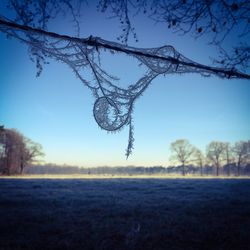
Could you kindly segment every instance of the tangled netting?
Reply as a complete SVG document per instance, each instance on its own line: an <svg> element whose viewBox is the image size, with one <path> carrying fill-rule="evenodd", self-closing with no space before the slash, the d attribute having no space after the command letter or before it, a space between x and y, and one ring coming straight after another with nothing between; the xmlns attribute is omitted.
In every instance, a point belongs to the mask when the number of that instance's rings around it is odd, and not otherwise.
<svg viewBox="0 0 250 250"><path fill-rule="evenodd" d="M137 58L139 62L147 67L147 72L136 82L125 89L117 87L114 83L115 79L113 79L95 63L93 58L89 60L89 64L95 76L96 84L93 90L96 99L93 110L93 114L96 121L100 127L108 131L116 131L127 125L129 126L129 135L128 144L126 152L127 157L131 154L134 140L133 134L132 115L134 102L145 90L156 76L161 74L178 73L196 72L204 74L209 72L205 70L197 69L193 67L191 68L182 64L178 64L160 58L162 57L176 59L183 62L195 63L186 58L178 52L171 46L163 46L163 47L147 49L136 49L132 47L126 47L126 50L140 52L132 56ZM95 42L98 44L103 44L124 50L124 46L120 44L109 42L99 38L95 38ZM158 58L150 57L150 55L159 56Z"/></svg>
<svg viewBox="0 0 250 250"><path fill-rule="evenodd" d="M211 71L204 68L198 67L198 64L188 59L175 50L172 46L165 46L157 48L141 49L131 47L97 38L92 37L85 39L73 38L61 36L46 36L29 31L29 33L18 30L5 28L1 28L5 33L22 41L29 45L29 53L32 60L37 64L38 76L41 72L44 64L49 57L65 63L74 71L77 76L91 91L95 99L93 110L94 117L98 125L103 129L110 131L118 131L125 126L129 126L129 132L128 145L126 151L127 158L132 152L134 139L133 134L132 114L135 100L142 95L154 78L161 74L186 73L194 72L202 74L211 74ZM120 52L125 53L136 58L140 64L143 64L147 69L144 75L133 84L126 88L122 88L117 85L118 78L113 77L102 68L99 60L101 55L102 50L108 49L112 52L112 48L115 48L113 52ZM91 82L85 78L85 71L87 67L92 72L93 78Z"/></svg>

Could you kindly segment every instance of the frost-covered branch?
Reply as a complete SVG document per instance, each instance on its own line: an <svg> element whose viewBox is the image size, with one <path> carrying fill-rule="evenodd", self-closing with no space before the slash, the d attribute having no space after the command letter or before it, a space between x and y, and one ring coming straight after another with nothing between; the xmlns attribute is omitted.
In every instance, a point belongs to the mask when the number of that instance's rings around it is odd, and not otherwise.
<svg viewBox="0 0 250 250"><path fill-rule="evenodd" d="M175 70L171 69L176 73L184 73L193 72L197 70L205 71L207 72L199 72L202 73L206 73L215 74L221 77L231 78L235 78L250 79L250 75L244 73L239 71L232 67L228 68L221 68L204 65L194 62L186 58L176 51L173 47L169 45L157 48L143 49L127 46L114 42L112 42L96 37L81 38L69 36L34 28L27 26L3 20L0 20L0 28L4 32L4 28L18 30L23 31L27 33L32 33L38 35L62 40L72 42L83 44L87 46L91 46L94 48L103 48L118 52L126 53L126 54L134 56L143 60L145 64L153 70L155 62L150 61L150 59L154 60L159 60L160 63L165 61L176 66ZM182 70L178 70L179 66L185 66L191 68L186 72L182 72ZM158 72L161 73L170 73L168 72ZM148 61L143 59L149 59ZM11 35L10 33L7 34Z"/></svg>
<svg viewBox="0 0 250 250"><path fill-rule="evenodd" d="M134 36L136 42L137 40L136 31L133 27L133 17L138 14L143 14L157 23L165 23L169 30L180 35L190 35L195 38L206 37L207 42L219 48L224 47L224 43L227 38L237 43L231 47L241 47L243 53L250 50L249 40L250 30L250 0L160 0L139 0L135 1L129 0L99 0L98 10L106 13L116 18L120 24L121 30L121 34L117 39L126 44L130 35ZM249 69L250 61L249 56L244 56L240 53L233 53L238 50L235 50L220 54L221 60L215 60L217 64L221 65L226 68L229 64L235 65L243 69ZM247 41L243 46L239 44L239 38ZM228 57L238 64L230 63L228 64ZM232 38L233 35L236 39Z"/></svg>
<svg viewBox="0 0 250 250"><path fill-rule="evenodd" d="M28 47L32 56L36 59L38 75L41 73L42 67L47 58L52 58L67 64L75 73L78 78L90 89L96 100L93 109L93 114L96 121L101 128L110 131L118 131L126 125L129 125L129 140L126 152L127 157L131 154L134 140L133 135L133 130L132 117L134 102L140 97L150 84L157 76L171 74L196 73L207 76L214 75L223 78L250 79L250 75L241 72L233 68L219 68L197 63L185 57L169 45L156 48L137 48L105 40L98 37L79 38L46 31L46 30L34 28L26 25L22 25L6 20L0 19L0 31L25 43ZM102 68L99 59L102 50L108 50L117 53L123 53L137 59L139 63L145 66L147 70L143 76L127 88L122 88L117 85L118 78L112 76ZM88 81L82 71L89 69L93 76L93 81Z"/></svg>

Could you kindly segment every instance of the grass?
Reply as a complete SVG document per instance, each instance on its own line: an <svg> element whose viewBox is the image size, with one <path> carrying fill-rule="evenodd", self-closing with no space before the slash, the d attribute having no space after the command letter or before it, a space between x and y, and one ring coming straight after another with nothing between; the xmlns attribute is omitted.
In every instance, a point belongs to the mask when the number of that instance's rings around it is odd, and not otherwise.
<svg viewBox="0 0 250 250"><path fill-rule="evenodd" d="M184 176L180 174L146 174L134 175L125 174L121 175L113 174L23 174L23 175L1 176L0 175L0 179L249 179L250 181L250 176L232 176L234 175L228 176L222 175L218 176L212 175L207 175L201 176L199 175L187 174Z"/></svg>
<svg viewBox="0 0 250 250"><path fill-rule="evenodd" d="M82 178L85 176L72 176L68 179L63 176L47 176L43 178L36 176L29 178L24 176L12 178L0 178L0 249L7 250L61 249L104 250L137 250L186 249L249 249L250 243L250 179L218 179L208 178L204 179L182 178L135 178L108 178Z"/></svg>

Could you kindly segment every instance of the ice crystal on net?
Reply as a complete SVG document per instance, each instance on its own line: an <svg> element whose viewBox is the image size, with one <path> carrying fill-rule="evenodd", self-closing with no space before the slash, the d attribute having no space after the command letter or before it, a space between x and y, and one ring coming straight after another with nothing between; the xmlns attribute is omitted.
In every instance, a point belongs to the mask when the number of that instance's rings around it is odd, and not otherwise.
<svg viewBox="0 0 250 250"><path fill-rule="evenodd" d="M128 145L126 151L127 158L132 153L134 137L132 118L134 103L143 93L155 77L162 74L187 73L195 72L204 75L214 74L221 77L238 77L239 72L215 68L196 63L185 57L177 51L171 46L166 46L155 48L144 49L131 47L121 44L104 40L97 37L91 37L84 39L73 37L65 36L40 30L33 29L27 26L23 29L17 25L9 27L7 26L0 26L0 30L10 36L18 39L28 45L31 59L36 63L38 76L42 72L43 64L47 63L47 58L52 58L68 65L82 82L92 93L95 99L93 110L93 115L98 125L103 129L110 131L118 131L125 126L129 127ZM140 64L144 65L146 69L144 74L133 84L126 88L122 88L117 85L118 78L114 77L103 69L100 63L100 58L103 50L107 49L115 54L121 52L137 59ZM92 73L93 78L92 82L85 77L86 68Z"/></svg>

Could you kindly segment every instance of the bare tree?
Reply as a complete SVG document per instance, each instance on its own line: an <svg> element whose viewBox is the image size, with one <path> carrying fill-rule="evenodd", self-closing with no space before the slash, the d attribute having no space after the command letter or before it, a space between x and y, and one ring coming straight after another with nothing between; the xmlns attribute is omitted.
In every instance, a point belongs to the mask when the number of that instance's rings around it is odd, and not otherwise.
<svg viewBox="0 0 250 250"><path fill-rule="evenodd" d="M5 149L4 146L3 141L4 141L3 139L5 130L3 125L0 125L0 159L2 159L4 154ZM2 165L2 162L0 162L0 169Z"/></svg>
<svg viewBox="0 0 250 250"><path fill-rule="evenodd" d="M201 150L200 150L196 148L195 147L194 156L194 160L200 169L200 175L203 176L203 167L205 163L205 157Z"/></svg>
<svg viewBox="0 0 250 250"><path fill-rule="evenodd" d="M232 148L230 144L231 143L225 143L224 157L225 161L225 166L223 167L225 167L227 171L227 175L230 176L231 172L231 167L233 160L233 153Z"/></svg>
<svg viewBox="0 0 250 250"><path fill-rule="evenodd" d="M1 133L1 138L0 138L3 150L2 154L1 155L2 158L1 163L2 161L1 168L1 172L8 175L12 173L17 173L18 166L20 153L23 146L22 135L18 133L18 132L14 130L4 129Z"/></svg>
<svg viewBox="0 0 250 250"><path fill-rule="evenodd" d="M19 132L13 129L2 129L0 136L0 144L2 148L0 158L1 167L0 168L0 172L7 175L21 173L22 175L23 170L27 165L32 163L38 159L36 158L43 156L42 148L41 145L36 143L25 137Z"/></svg>
<svg viewBox="0 0 250 250"><path fill-rule="evenodd" d="M225 160L224 156L225 154L225 144L226 143L217 141L213 141L207 146L206 151L206 153L208 161L212 163L216 168L216 176L219 176L219 169L222 164Z"/></svg>
<svg viewBox="0 0 250 250"><path fill-rule="evenodd" d="M20 157L20 171L21 175L23 173L23 169L30 164L37 162L39 162L39 160L44 154L42 151L42 146L38 143L34 142L28 138L24 137L24 145L25 145L22 149Z"/></svg>
<svg viewBox="0 0 250 250"><path fill-rule="evenodd" d="M249 164L250 162L250 141L239 141L241 142L236 142L233 147L233 152L235 160L235 161L237 168L237 175L240 176L240 168L245 164Z"/></svg>
<svg viewBox="0 0 250 250"><path fill-rule="evenodd" d="M191 73L197 73L203 76L213 75L223 78L250 79L250 75L240 71L235 63L229 64L225 61L222 67L214 67L197 63L180 54L173 46L167 45L155 48L136 48L127 45L129 35L133 34L137 41L136 33L130 19L130 7L137 12L143 11L146 15L149 6L151 12L149 16L157 21L165 20L172 27L178 31L183 31L184 34L194 29L198 36L211 30L220 35L228 27L229 32L237 24L237 20L246 23L246 33L248 34L249 23L246 19L250 4L242 1L232 4L222 1L226 4L214 4L218 1L178 1L153 1L139 0L135 5L133 1L125 0L100 0L97 9L104 13L109 10L120 19L123 34L119 39L120 43L108 41L98 37L79 38L80 31L79 18L81 11L81 6L87 1L81 0L4 0L7 4L8 11L0 11L0 32L4 33L9 37L14 37L28 46L30 58L36 63L38 77L42 73L43 66L51 58L67 64L81 81L92 93L95 99L93 110L93 116L100 127L108 131L118 131L125 126L129 127L128 145L126 151L127 158L131 153L134 141L132 115L135 101L141 96L155 78L161 75ZM145 74L127 88L118 87L119 78L105 71L100 62L102 54L106 49L114 54L121 53L137 59L139 65L145 65ZM69 15L73 18L76 35L72 36L48 31L49 21L53 20L62 14ZM93 81L88 80L85 73L86 68L93 74ZM240 60L242 65L248 64L248 56L244 54L244 59ZM226 25L220 24L225 16L228 20ZM238 51L247 51L246 48ZM216 12L218 6L220 12Z"/></svg>
<svg viewBox="0 0 250 250"><path fill-rule="evenodd" d="M185 169L185 167L186 165L194 160L193 158L194 156L195 150L194 146L190 144L188 140L182 139L178 140L174 141L176 142L171 143L170 149L173 154L171 155L170 160L171 160L178 163L178 162L181 163L182 171L182 175L184 176L186 172Z"/></svg>

